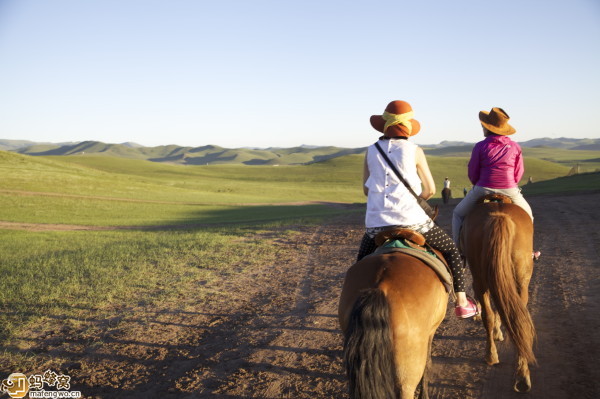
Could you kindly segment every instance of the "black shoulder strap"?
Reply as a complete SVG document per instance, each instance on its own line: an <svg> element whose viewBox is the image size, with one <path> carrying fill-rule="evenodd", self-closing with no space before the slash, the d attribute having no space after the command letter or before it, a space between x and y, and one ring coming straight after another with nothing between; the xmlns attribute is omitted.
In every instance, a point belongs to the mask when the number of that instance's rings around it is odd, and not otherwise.
<svg viewBox="0 0 600 399"><path fill-rule="evenodd" d="M410 186L408 183L402 176L398 170L389 158L385 152L379 145L376 141L375 145L379 152L392 170L413 196L418 199L419 198L418 196Z"/></svg>

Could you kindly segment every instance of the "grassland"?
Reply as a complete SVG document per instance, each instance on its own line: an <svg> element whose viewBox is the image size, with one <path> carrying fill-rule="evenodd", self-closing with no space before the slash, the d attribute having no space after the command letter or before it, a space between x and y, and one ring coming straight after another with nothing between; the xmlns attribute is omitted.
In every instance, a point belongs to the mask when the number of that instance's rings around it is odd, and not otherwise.
<svg viewBox="0 0 600 399"><path fill-rule="evenodd" d="M523 192L525 196L536 195L542 195L557 194L572 193L596 191L600 191L600 172L590 172L588 173L583 173L571 176L565 176L530 184L523 186Z"/></svg>
<svg viewBox="0 0 600 399"><path fill-rule="evenodd" d="M353 169L354 157L335 159L323 164L316 164L303 167L244 166L240 165L202 166L187 167L120 158L94 157L31 157L0 151L0 162L3 178L0 188L0 220L28 222L103 225L147 225L249 222L271 221L287 217L291 212L298 217L320 216L336 211L328 206L311 204L291 210L285 203L320 201L353 203L362 200L360 185L360 167ZM275 203L281 206L266 205Z"/></svg>
<svg viewBox="0 0 600 399"><path fill-rule="evenodd" d="M37 232L0 230L0 249L3 255L0 261L0 273L3 277L0 283L0 342L13 338L23 338L17 333L29 330L44 330L43 325L60 325L64 319L72 323L82 322L91 317L101 317L109 309L170 303L191 292L198 297L219 294L198 288L215 277L224 278L261 262L275 263L278 251L264 239L257 239L257 231L241 228L213 229L171 231L83 232Z"/></svg>
<svg viewBox="0 0 600 399"><path fill-rule="evenodd" d="M354 154L307 165L285 166L208 165L186 166L103 156L34 157L0 151L0 221L97 226L139 226L129 230L99 231L37 231L0 230L0 342L9 354L18 348L17 341L36 331L65 323L81 322L113 310L175 301L187 292L203 295L218 294L202 288L207 282L232 275L256 264L276 264L281 248L272 244L273 239L282 237L293 238L294 232L287 225L311 223L346 212L363 212L362 207L350 205L364 203L361 185L363 156ZM532 175L536 183L525 186L526 195L600 188L600 174L594 173L565 178L573 163L593 163L599 152L558 152L555 160L544 149L535 149L537 156L526 157L526 179ZM467 155L455 151L447 154L428 155L428 160L438 187L438 199L444 177L450 177L455 193L470 185L466 177Z"/></svg>

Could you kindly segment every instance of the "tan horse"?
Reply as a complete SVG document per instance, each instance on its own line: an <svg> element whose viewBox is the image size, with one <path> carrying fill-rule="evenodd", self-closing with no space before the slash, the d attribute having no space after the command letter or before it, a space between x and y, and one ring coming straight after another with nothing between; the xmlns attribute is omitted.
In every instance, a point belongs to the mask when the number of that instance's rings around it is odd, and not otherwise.
<svg viewBox="0 0 600 399"><path fill-rule="evenodd" d="M499 363L495 340L502 341L501 323L503 324L517 351L517 373L514 388L517 392L528 392L531 387L529 365L536 362L532 347L535 337L535 328L527 307L528 299L528 288L533 270L532 250L533 246L533 225L531 219L525 211L515 204L498 202L478 203L467 216L462 226L460 247L472 272L475 297L483 305L482 318L487 334L487 340L485 360L490 365ZM504 201L511 202L505 196Z"/></svg>
<svg viewBox="0 0 600 399"><path fill-rule="evenodd" d="M428 373L431 363L431 345L435 331L445 316L448 299L448 295L437 274L420 260L404 253L394 253L367 256L352 266L347 272L339 304L339 321L345 337L344 346L344 355L351 399L389 399L394 398L413 399L418 385L422 382L420 398L427 398Z"/></svg>

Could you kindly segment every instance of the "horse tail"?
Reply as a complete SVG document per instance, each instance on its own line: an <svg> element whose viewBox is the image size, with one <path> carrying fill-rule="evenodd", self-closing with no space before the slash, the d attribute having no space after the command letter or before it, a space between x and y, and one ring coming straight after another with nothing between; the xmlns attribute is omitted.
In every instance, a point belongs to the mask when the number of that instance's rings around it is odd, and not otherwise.
<svg viewBox="0 0 600 399"><path fill-rule="evenodd" d="M530 363L536 363L532 346L535 335L535 329L531 316L521 298L517 284L517 273L516 266L512 256L512 246L514 241L516 229L515 224L507 214L498 212L493 212L484 227L483 248L482 260L487 263L482 265L488 274L487 278L492 298L503 323L510 337L520 354Z"/></svg>
<svg viewBox="0 0 600 399"><path fill-rule="evenodd" d="M344 342L344 357L346 370L349 380L350 398L355 399L361 398L382 399L397 397L395 378L395 368L393 346L390 324L390 308L383 291L378 288L374 288L363 291L353 306Z"/></svg>

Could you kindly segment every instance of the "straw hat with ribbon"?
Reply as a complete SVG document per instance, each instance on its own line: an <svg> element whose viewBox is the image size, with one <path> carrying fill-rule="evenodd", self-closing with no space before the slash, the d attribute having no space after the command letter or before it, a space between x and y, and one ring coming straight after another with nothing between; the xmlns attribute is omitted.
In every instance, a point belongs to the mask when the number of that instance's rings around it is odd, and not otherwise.
<svg viewBox="0 0 600 399"><path fill-rule="evenodd" d="M409 103L397 100L389 103L382 115L372 115L370 118L370 122L374 129L384 134L385 137L408 137L416 135L420 130L420 125L418 121L413 118L414 113Z"/></svg>
<svg viewBox="0 0 600 399"><path fill-rule="evenodd" d="M479 112L479 118L482 126L489 131L496 134L501 135L513 135L516 131L508 122L510 118L506 112L500 107L493 107L490 112L482 111Z"/></svg>

